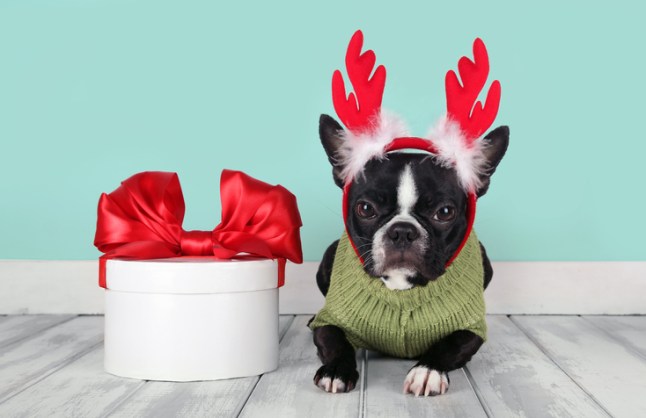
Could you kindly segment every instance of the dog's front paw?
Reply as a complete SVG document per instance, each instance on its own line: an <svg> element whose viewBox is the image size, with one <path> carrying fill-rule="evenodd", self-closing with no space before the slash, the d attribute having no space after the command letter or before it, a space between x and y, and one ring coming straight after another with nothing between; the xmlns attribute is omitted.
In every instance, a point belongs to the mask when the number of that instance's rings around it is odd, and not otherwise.
<svg viewBox="0 0 646 418"><path fill-rule="evenodd" d="M314 382L318 387L327 392L337 393L350 392L356 385L359 375L356 368L347 365L339 364L331 364L329 365L324 365L318 369L314 378Z"/></svg>
<svg viewBox="0 0 646 418"><path fill-rule="evenodd" d="M446 372L440 372L421 365L417 365L410 370L406 377L403 390L404 394L412 393L416 396L424 395L425 396L434 396L444 394L448 391L450 381Z"/></svg>

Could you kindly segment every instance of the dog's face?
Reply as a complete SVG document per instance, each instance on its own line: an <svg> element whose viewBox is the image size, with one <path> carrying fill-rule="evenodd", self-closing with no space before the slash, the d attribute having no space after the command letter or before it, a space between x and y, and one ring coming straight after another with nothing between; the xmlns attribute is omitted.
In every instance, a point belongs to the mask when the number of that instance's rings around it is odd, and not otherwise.
<svg viewBox="0 0 646 418"><path fill-rule="evenodd" d="M362 174L353 181L348 198L347 230L364 261L364 269L369 275L382 280L389 289L402 290L425 285L445 273L445 265L460 245L467 228L467 196L459 184L455 170L440 166L432 155L427 154L398 152L389 154L383 160L372 160L367 163ZM480 197L487 191L490 177L506 151L509 132L506 127L499 127L484 138L488 143L485 152L489 169L481 176L482 186L477 192ZM320 133L322 142L332 164L335 182L341 187L343 183L339 176L342 167L337 166L337 151L341 143L342 128L335 120L323 114L320 123Z"/></svg>
<svg viewBox="0 0 646 418"><path fill-rule="evenodd" d="M349 194L348 231L364 260L364 268L372 276L381 278L390 289L406 289L416 285L424 285L443 274L445 264L459 245L467 227L466 212L466 196L458 184L454 173L437 165L431 155L394 153L389 155L387 159L370 161L365 168L364 176L355 180Z"/></svg>

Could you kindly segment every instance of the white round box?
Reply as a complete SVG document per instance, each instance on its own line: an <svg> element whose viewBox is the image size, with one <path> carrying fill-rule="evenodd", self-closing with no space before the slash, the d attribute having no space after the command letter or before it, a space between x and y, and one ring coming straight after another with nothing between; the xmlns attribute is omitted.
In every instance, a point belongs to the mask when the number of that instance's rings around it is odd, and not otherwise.
<svg viewBox="0 0 646 418"><path fill-rule="evenodd" d="M106 268L105 315L105 353L104 364L106 372L120 376L150 380L183 381L212 380L257 375L274 370L278 367L278 314L277 261L264 259L220 260L203 257L182 257L178 258L138 261L120 260L108 260Z"/></svg>

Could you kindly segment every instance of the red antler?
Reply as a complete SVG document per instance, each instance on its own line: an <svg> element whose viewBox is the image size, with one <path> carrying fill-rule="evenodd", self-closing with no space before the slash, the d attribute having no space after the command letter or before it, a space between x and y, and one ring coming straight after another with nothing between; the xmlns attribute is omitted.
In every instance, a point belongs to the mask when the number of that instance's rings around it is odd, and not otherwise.
<svg viewBox="0 0 646 418"><path fill-rule="evenodd" d="M487 94L484 108L477 99L485 84L489 70L489 62L486 47L481 39L477 38L474 42L473 47L474 61L462 56L458 63L458 69L463 85L461 85L456 74L452 69L446 73L445 84L447 103L447 113L451 119L458 122L469 143L481 136L492 124L496 116L499 107L501 92L500 84L497 80L493 82Z"/></svg>
<svg viewBox="0 0 646 418"><path fill-rule="evenodd" d="M354 90L347 98L343 77L340 71L336 70L333 75L332 84L333 100L335 111L345 126L350 130L356 133L364 132L372 129L373 118L380 110L385 83L386 71L383 65L378 66L370 78L376 61L375 53L371 49L361 54L363 43L363 33L358 29L351 39L346 52L346 70Z"/></svg>

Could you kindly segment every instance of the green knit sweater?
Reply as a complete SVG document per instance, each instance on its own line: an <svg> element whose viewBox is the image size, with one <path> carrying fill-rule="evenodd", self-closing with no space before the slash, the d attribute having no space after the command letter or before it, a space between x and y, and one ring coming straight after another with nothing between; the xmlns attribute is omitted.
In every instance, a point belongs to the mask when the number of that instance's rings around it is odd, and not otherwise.
<svg viewBox="0 0 646 418"><path fill-rule="evenodd" d="M330 284L324 306L308 325L313 329L327 325L334 325L343 329L350 343L356 348L364 348L385 353L396 357L411 358L419 357L435 342L457 330L468 330L486 340L485 305L483 295L483 269L481 252L476 234L472 232L465 246L446 272L436 280L425 286L417 286L407 290L389 290L381 280L370 276L365 272L345 233L341 237L336 253Z"/></svg>

